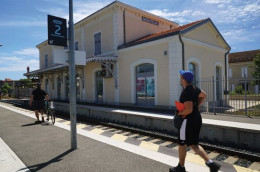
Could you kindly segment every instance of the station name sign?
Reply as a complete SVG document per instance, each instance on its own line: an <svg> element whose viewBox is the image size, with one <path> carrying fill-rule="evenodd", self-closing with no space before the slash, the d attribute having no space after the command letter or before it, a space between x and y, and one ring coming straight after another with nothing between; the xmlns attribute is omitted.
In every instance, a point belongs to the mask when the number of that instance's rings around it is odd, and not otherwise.
<svg viewBox="0 0 260 172"><path fill-rule="evenodd" d="M144 21L154 25L157 25L158 27L159 23L159 22L156 21L142 16L142 21Z"/></svg>
<svg viewBox="0 0 260 172"><path fill-rule="evenodd" d="M66 19L65 19L58 17L50 15L48 15L48 44L53 45L62 46L67 47L67 28L66 23L67 25Z"/></svg>

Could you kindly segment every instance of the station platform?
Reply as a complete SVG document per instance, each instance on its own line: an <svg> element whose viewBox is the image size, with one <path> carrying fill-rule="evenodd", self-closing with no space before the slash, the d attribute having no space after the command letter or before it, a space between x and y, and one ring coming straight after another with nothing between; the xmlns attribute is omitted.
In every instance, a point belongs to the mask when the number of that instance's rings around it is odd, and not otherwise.
<svg viewBox="0 0 260 172"><path fill-rule="evenodd" d="M178 165L178 150L168 148L143 141L138 141L126 136L119 134L113 134L100 128L93 128L93 126L80 123L77 124L78 149L73 151L70 148L70 121L58 118L54 126L50 125L42 125L34 123L35 119L34 112L20 108L0 104L0 136L2 139L19 158L18 162L22 161L26 167L21 167L18 171L27 170L27 168L31 171L89 171L94 172L109 171L128 172L126 171L146 172L151 171L158 172L169 171L169 167ZM205 165L202 159L196 155L188 152L185 166L187 171L194 172L205 172L210 170ZM227 172L240 171L258 171L248 169L223 162L219 162L222 166L221 171ZM1 160L0 169L2 170L4 166ZM2 153L2 149L0 149L0 157L4 157Z"/></svg>

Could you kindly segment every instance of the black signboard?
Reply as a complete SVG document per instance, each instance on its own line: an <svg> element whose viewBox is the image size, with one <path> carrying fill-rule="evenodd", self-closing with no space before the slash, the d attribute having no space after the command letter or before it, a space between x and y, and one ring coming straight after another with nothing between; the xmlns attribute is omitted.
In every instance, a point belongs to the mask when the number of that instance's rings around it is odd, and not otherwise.
<svg viewBox="0 0 260 172"><path fill-rule="evenodd" d="M62 46L67 47L67 34L66 19L61 18L54 16L48 15L48 44L53 45Z"/></svg>

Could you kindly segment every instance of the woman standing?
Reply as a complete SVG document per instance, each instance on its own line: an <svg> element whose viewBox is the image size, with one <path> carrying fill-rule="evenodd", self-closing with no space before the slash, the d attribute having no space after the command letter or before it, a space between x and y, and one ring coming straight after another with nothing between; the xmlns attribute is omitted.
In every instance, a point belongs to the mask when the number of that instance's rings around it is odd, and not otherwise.
<svg viewBox="0 0 260 172"><path fill-rule="evenodd" d="M180 83L184 89L181 94L179 102L184 103L185 109L181 112L177 113L184 118L182 125L178 132L179 152L179 162L178 166L169 169L170 172L185 172L185 166L186 150L188 145L193 149L195 153L201 156L205 161L206 165L210 168L210 172L217 172L221 166L210 159L205 151L199 144L199 137L200 129L202 125L202 120L201 115L199 110L200 106L205 102L206 96L205 92L196 87L191 84L193 80L193 73L190 71L185 71L183 70L179 71L180 75Z"/></svg>

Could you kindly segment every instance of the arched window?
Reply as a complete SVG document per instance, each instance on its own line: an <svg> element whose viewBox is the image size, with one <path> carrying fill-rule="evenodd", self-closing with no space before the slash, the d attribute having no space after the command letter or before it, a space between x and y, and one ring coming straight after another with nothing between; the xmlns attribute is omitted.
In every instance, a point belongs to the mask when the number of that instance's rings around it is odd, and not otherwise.
<svg viewBox="0 0 260 172"><path fill-rule="evenodd" d="M198 72L198 68L196 64L192 62L191 61L188 65L188 70L192 72L194 76L193 80L193 84L196 85L198 85L198 82L197 84L198 80L198 76L197 78Z"/></svg>
<svg viewBox="0 0 260 172"><path fill-rule="evenodd" d="M222 73L221 68L220 66L216 66L215 71L216 69L215 73L216 71L216 98L217 102L221 100L222 96Z"/></svg>
<svg viewBox="0 0 260 172"><path fill-rule="evenodd" d="M61 97L61 87L62 89L61 84L61 79L59 76L57 79L57 99L59 99L60 101Z"/></svg>
<svg viewBox="0 0 260 172"><path fill-rule="evenodd" d="M95 92L96 98L96 102L99 103L103 103L103 82L102 71L100 70L96 72L95 73L95 80L96 94Z"/></svg>
<svg viewBox="0 0 260 172"><path fill-rule="evenodd" d="M136 104L142 106L154 106L155 102L154 103L155 97L155 88L154 69L154 65L149 63L143 63L145 64L141 64L136 67Z"/></svg>
<svg viewBox="0 0 260 172"><path fill-rule="evenodd" d="M49 92L49 84L48 79L45 79L45 90L47 94L51 94Z"/></svg>
<svg viewBox="0 0 260 172"><path fill-rule="evenodd" d="M80 77L77 77L76 80L76 96L78 102L80 99Z"/></svg>
<svg viewBox="0 0 260 172"><path fill-rule="evenodd" d="M221 100L223 99L224 91L223 91L225 87L225 80L223 75L224 73L224 65L220 62L216 62L214 66L214 82L215 80L214 85L214 101L216 101L216 105L219 106L223 103L225 103Z"/></svg>

